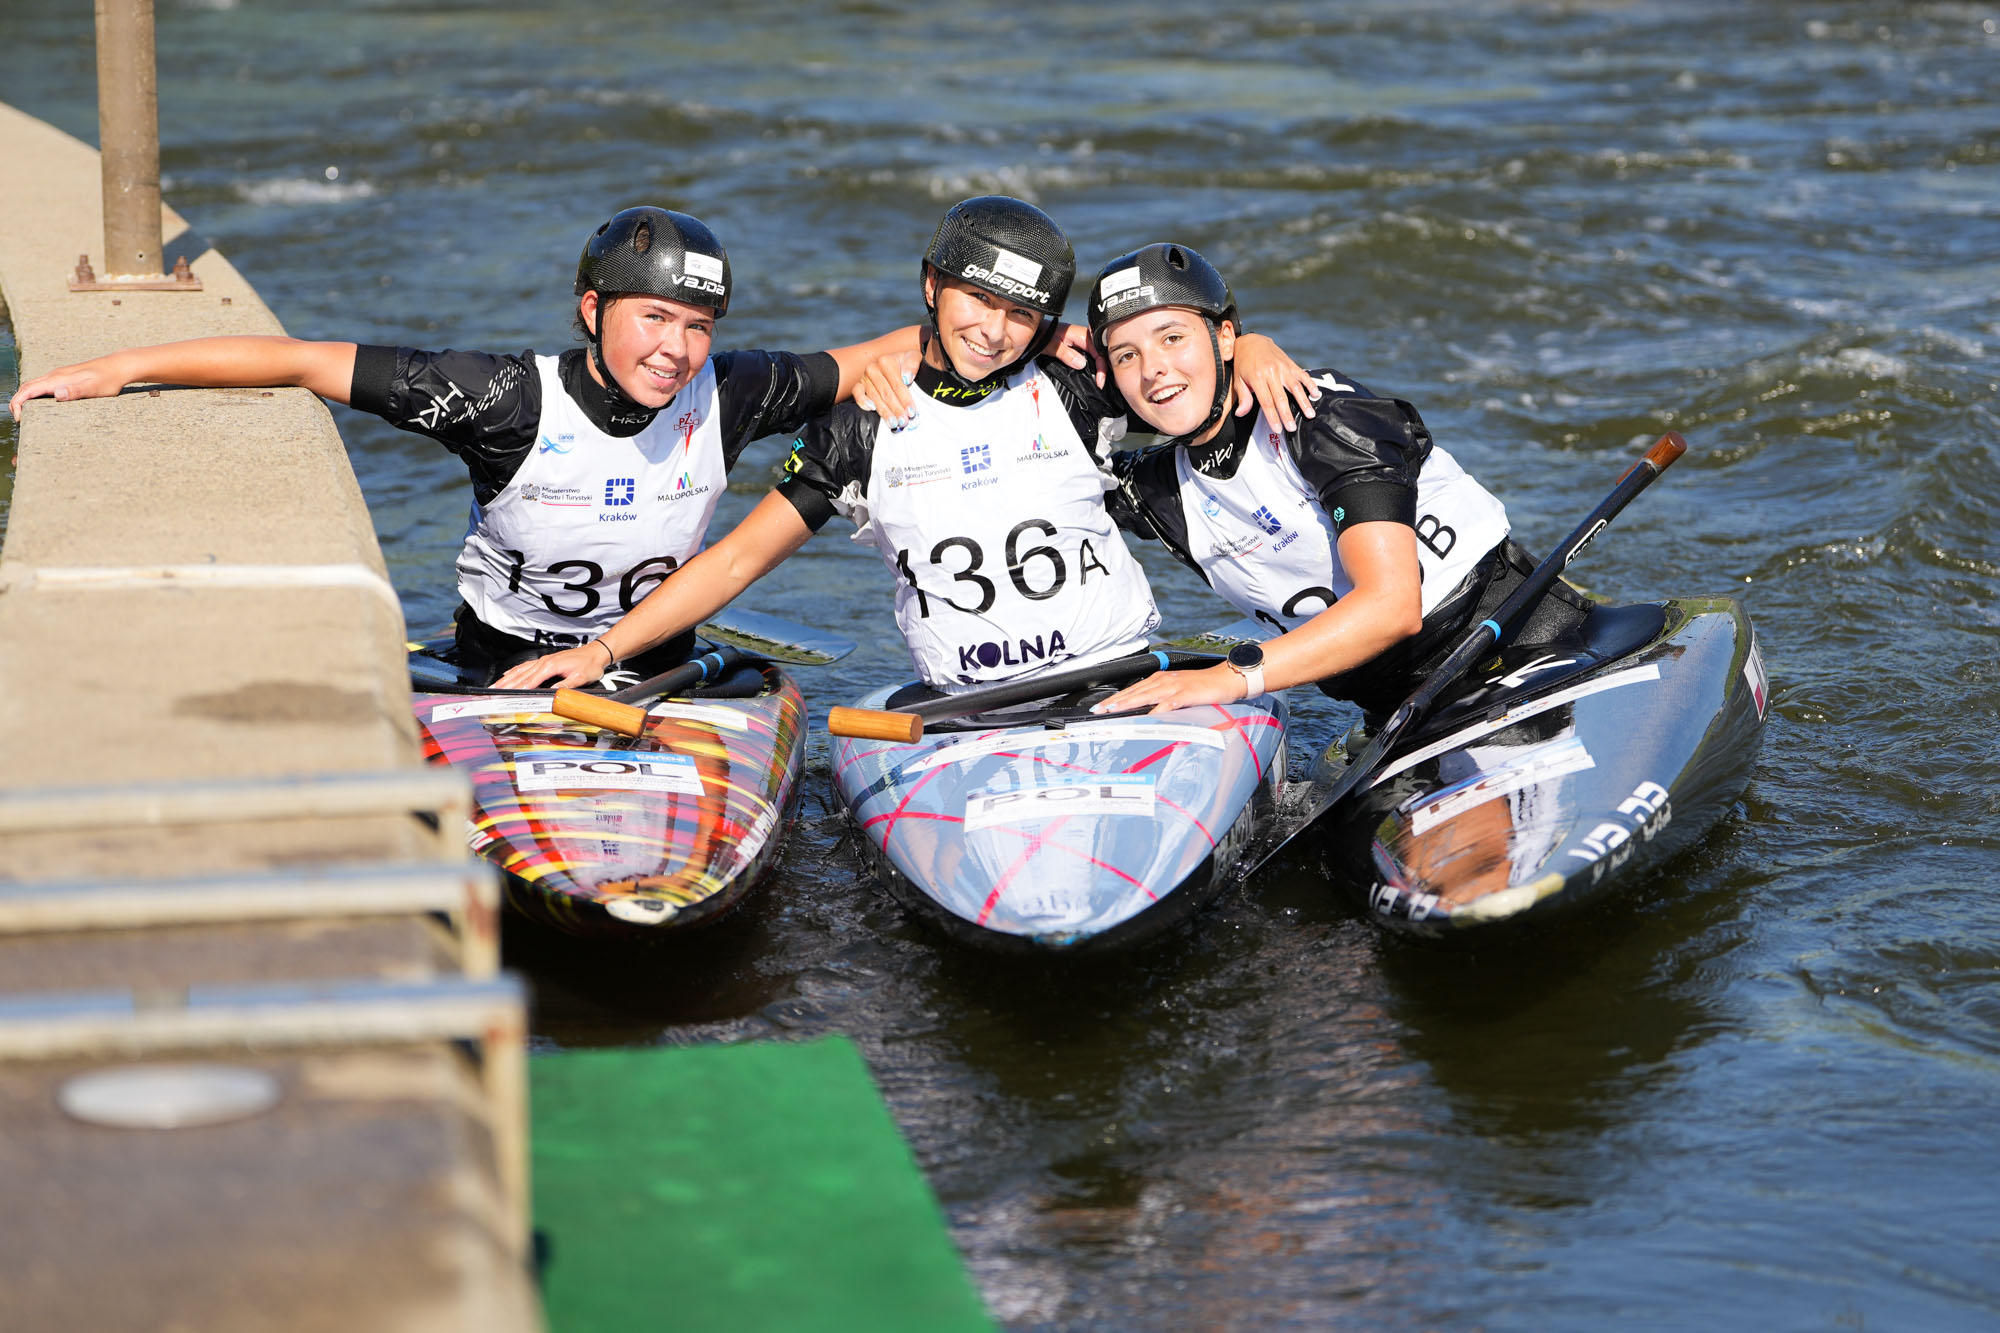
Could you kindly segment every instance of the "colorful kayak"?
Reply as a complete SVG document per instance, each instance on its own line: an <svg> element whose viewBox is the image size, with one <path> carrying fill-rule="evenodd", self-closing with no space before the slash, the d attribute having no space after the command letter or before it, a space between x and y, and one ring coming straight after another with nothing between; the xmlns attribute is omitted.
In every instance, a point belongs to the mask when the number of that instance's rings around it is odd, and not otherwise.
<svg viewBox="0 0 2000 1333"><path fill-rule="evenodd" d="M474 810L469 845L505 870L509 902L527 917L570 933L599 936L648 936L711 922L741 900L774 865L797 790L804 750L804 708L798 688L775 663L747 665L716 688L742 697L715 697L710 691L646 704L656 725L645 738L625 737L552 714L552 692L464 692L454 669L427 648L410 655L414 685L413 705L429 761L461 768L472 779Z"/></svg>
<svg viewBox="0 0 2000 1333"><path fill-rule="evenodd" d="M1418 731L1392 751L1376 779L1324 819L1318 844L1326 873L1385 927L1429 937L1483 941L1501 926L1539 920L1632 883L1698 839L1733 806L1746 785L1761 739L1769 687L1754 632L1740 605L1729 598L1594 608L1573 641L1507 650L1468 678ZM1337 745L1321 761L1321 778L1337 777L1346 755Z"/></svg>
<svg viewBox="0 0 2000 1333"><path fill-rule="evenodd" d="M1157 717L1097 719L1070 700L1031 713L990 714L931 729L915 744L835 737L834 762L837 787L879 874L893 894L917 917L975 945L1017 952L1066 952L1123 945L1181 921L1231 882L1237 858L1272 807L1284 775L1286 711L1281 701L1267 697L1239 704L1188 709ZM895 692L883 689L861 703L879 709Z"/></svg>

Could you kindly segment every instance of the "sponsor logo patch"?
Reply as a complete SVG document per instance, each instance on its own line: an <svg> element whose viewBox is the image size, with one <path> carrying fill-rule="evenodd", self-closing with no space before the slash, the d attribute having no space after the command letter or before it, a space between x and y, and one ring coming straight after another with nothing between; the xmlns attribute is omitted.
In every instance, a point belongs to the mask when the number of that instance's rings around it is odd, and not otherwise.
<svg viewBox="0 0 2000 1333"><path fill-rule="evenodd" d="M686 274L698 279L719 284L723 277L723 264L718 258L702 254L689 252L683 254L683 269Z"/></svg>
<svg viewBox="0 0 2000 1333"><path fill-rule="evenodd" d="M958 647L960 672L970 673L1001 666L1018 667L1045 661L1056 661L1067 655L1066 641L1060 630L1049 633L1046 644L1042 635L1000 642L990 641Z"/></svg>
<svg viewBox="0 0 2000 1333"><path fill-rule="evenodd" d="M636 496L636 479L628 477L606 479L603 494L603 503L608 506L628 506L633 504Z"/></svg>
<svg viewBox="0 0 2000 1333"><path fill-rule="evenodd" d="M996 248L993 270L998 275L1029 285L1038 283L1044 270L1041 264L1003 248Z"/></svg>
<svg viewBox="0 0 2000 1333"><path fill-rule="evenodd" d="M1139 286L1141 282L1141 272L1137 265L1106 275L1102 280L1099 287L1100 297L1106 300L1119 293L1129 291Z"/></svg>
<svg viewBox="0 0 2000 1333"><path fill-rule="evenodd" d="M916 486L946 479L951 475L947 464L921 464L892 466L884 470L884 485L891 489L906 486Z"/></svg>

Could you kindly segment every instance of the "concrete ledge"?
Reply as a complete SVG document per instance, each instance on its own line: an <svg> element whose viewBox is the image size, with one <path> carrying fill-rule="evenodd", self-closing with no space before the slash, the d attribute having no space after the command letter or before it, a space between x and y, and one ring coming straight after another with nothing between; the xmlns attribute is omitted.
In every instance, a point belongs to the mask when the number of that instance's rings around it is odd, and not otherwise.
<svg viewBox="0 0 2000 1333"><path fill-rule="evenodd" d="M403 626L367 511L330 413L306 390L160 390L83 403L32 403L21 421L14 503L0 558L0 787L43 787L372 770L422 763L408 701ZM14 109L0 106L0 277L24 377L126 346L220 334L283 333L279 323L228 262L165 209L166 256L188 255L205 291L70 294L65 283L80 252L101 250L100 174L95 150ZM0 838L0 876L142 873L170 844L177 859L193 852L186 839L125 837L110 829L81 864L40 839ZM213 859L168 865L167 872L289 862L322 854L325 831L301 822L288 842L282 830L260 829L252 842L216 839ZM342 829L345 859L411 859L429 853L422 830L406 819L380 818ZM250 571L250 578L173 579L172 571Z"/></svg>
<svg viewBox="0 0 2000 1333"><path fill-rule="evenodd" d="M541 1323L525 1268L521 997L479 1012L480 1031L397 1032L396 1024L465 988L463 951L445 948L422 910L386 917L218 922L0 936L1 1002L17 1040L0 1059L0 1193L16 1205L0 1228L0 1329L363 1329L525 1333ZM0 563L0 804L27 814L0 833L0 882L106 877L136 883L288 868L445 862L463 854L459 814L405 810L425 773L409 701L403 623L362 497L329 412L305 390L160 390L95 402L30 405L19 428L17 481ZM228 262L164 210L167 262L186 254L205 291L70 294L65 282L80 252L101 253L100 174L93 148L0 105L0 283L25 378L121 347L220 334L281 334L283 328ZM70 1075L148 1056L223 1059L273 1074L285 1092L276 1108L234 1123L164 1130L85 1124L58 1111L56 1091ZM386 774L395 797L301 818L311 804L259 805L231 783L338 776L352 789ZM36 1046L66 1033L53 1015L63 994L128 987L133 1012L93 1048ZM315 996L372 985L409 989L352 1013ZM273 987L297 993L297 1014L264 1014L252 1001ZM193 1003L219 986L244 988L243 1013ZM458 1044L476 1038L483 1074L474 1079ZM186 823L133 814L171 804Z"/></svg>

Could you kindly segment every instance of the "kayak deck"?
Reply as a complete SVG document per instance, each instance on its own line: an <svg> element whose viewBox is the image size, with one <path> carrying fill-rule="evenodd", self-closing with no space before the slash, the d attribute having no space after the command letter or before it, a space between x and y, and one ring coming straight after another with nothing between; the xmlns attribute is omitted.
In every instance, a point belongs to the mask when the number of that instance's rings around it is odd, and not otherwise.
<svg viewBox="0 0 2000 1333"><path fill-rule="evenodd" d="M748 697L687 697L652 702L653 729L641 739L623 736L552 714L550 691L415 694L412 701L427 760L463 769L472 781L474 807L468 845L505 871L508 901L521 914L542 924L580 935L644 937L712 922L739 902L775 864L803 766L804 705L796 684L776 665L764 664L760 691Z"/></svg>
<svg viewBox="0 0 2000 1333"><path fill-rule="evenodd" d="M1506 650L1467 681L1418 733L1389 757L1380 774L1328 818L1319 844L1324 871L1380 923L1394 930L1432 938L1489 939L1496 927L1546 918L1640 877L1695 841L1731 808L1746 785L1760 743L1769 690L1755 634L1740 605L1728 598L1597 608L1575 640ZM1336 746L1320 761L1322 778L1337 777L1344 757Z"/></svg>
<svg viewBox="0 0 2000 1333"><path fill-rule="evenodd" d="M975 719L941 735L933 731L915 744L835 738L835 783L876 869L892 893L917 917L959 939L990 949L1028 953L1068 952L1124 945L1187 917L1227 885L1251 833L1272 808L1285 771L1285 707L1269 696L1246 703L1188 709L1156 717L1094 718L1073 702L1034 714ZM880 708L893 691L882 689L861 702Z"/></svg>

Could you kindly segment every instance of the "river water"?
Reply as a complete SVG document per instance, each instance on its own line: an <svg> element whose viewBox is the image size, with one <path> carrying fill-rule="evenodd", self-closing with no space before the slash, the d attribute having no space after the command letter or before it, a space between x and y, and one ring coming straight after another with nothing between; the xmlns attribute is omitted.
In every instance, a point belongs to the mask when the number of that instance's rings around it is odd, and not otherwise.
<svg viewBox="0 0 2000 1333"><path fill-rule="evenodd" d="M618 959L515 934L508 954L534 981L541 1049L849 1034L861 1044L996 1318L1008 1328L1987 1328L2000 1319L2000 674L2000 374L2000 4L1396 1L1271 5L1237 18L1186 0L1066 7L746 3L696 12L637 4L158 2L166 192L300 336L549 352L567 344L567 287L583 234L616 207L653 200L696 212L727 240L740 286L724 345L814 348L915 320L917 255L944 206L976 191L1033 197L1068 227L1087 272L1129 246L1170 236L1201 248L1230 275L1249 320L1298 354L1418 403L1442 443L1500 496L1530 547L1560 537L1652 435L1677 428L1692 450L1572 571L1609 596L1738 595L1760 627L1776 698L1763 754L1742 805L1702 846L1632 893L1517 950L1460 956L1391 943L1309 881L1256 881L1174 936L1122 962L1052 974L996 967L921 933L865 876L832 805L822 739L785 868L736 922L688 947ZM347 412L340 419L414 627L442 623L467 491L455 462L424 442ZM905 674L875 558L829 534L748 602L861 639L857 655L804 681L816 711ZM94 140L90 11L67 0L7 0L0 97ZM1234 618L1180 570L1147 556L1171 630ZM741 514L776 474L778 441L752 447L724 514ZM1345 725L1340 709L1300 698L1300 753Z"/></svg>

